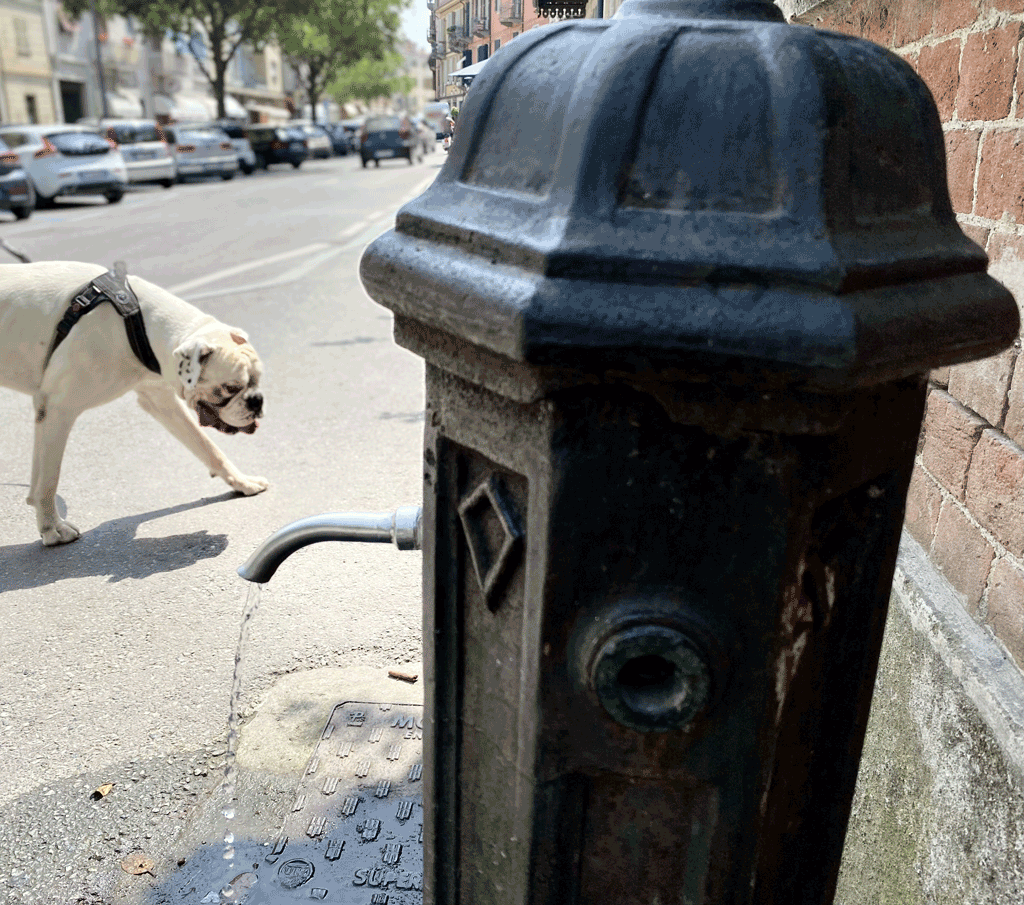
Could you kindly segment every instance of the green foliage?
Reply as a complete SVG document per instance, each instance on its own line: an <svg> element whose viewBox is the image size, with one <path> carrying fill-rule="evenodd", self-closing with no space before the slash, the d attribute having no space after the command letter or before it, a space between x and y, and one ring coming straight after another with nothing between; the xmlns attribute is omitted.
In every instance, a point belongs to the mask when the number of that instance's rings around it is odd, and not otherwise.
<svg viewBox="0 0 1024 905"><path fill-rule="evenodd" d="M415 78L401 73L402 59L398 53L390 52L380 59L364 58L350 65L343 67L328 87L328 91L340 105L351 100L360 100L368 103L380 97L389 97L396 93L407 93L415 86Z"/></svg>
<svg viewBox="0 0 1024 905"><path fill-rule="evenodd" d="M409 0L310 0L307 10L302 15L288 14L279 16L275 29L276 37L285 58L295 69L316 115L317 102L341 70L365 60L380 60L393 50L398 38L401 11L408 5Z"/></svg>

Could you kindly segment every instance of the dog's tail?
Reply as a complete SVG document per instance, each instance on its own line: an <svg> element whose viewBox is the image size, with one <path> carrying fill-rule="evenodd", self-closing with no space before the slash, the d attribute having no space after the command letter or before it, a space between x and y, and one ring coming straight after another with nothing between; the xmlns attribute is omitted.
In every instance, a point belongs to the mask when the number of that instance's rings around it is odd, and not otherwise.
<svg viewBox="0 0 1024 905"><path fill-rule="evenodd" d="M24 263L32 263L25 253L10 245L7 241L0 237L0 246L10 254Z"/></svg>

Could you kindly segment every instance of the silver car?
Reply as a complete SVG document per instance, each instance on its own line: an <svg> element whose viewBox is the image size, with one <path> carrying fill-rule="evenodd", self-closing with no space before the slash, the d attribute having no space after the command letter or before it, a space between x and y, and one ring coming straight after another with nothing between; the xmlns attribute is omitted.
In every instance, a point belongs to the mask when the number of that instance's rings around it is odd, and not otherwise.
<svg viewBox="0 0 1024 905"><path fill-rule="evenodd" d="M176 165L174 156L168 145L161 127L153 120L137 119L81 119L78 124L95 124L97 132L117 144L125 161L129 183L134 184L157 183L169 189L176 181Z"/></svg>
<svg viewBox="0 0 1024 905"><path fill-rule="evenodd" d="M219 128L203 124L192 125L172 124L162 126L175 158L178 182L192 177L217 176L225 180L233 179L240 167L235 149L226 133Z"/></svg>

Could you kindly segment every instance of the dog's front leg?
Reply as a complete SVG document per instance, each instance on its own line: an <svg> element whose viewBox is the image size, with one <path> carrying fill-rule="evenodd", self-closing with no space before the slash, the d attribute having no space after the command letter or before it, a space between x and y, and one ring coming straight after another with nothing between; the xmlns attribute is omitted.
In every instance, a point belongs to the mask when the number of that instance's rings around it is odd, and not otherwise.
<svg viewBox="0 0 1024 905"><path fill-rule="evenodd" d="M70 432L79 412L69 412L52 403L52 399L40 394L34 398L35 428L32 470L29 495L25 501L36 509L37 526L44 545L54 546L71 542L80 537L79 529L59 516L56 510L56 494L63 457Z"/></svg>
<svg viewBox="0 0 1024 905"><path fill-rule="evenodd" d="M172 389L162 384L154 384L135 388L140 406L157 420L207 466L212 476L222 478L234 490L245 495L253 495L267 489L269 482L264 478L243 475L227 458L217 445L211 441L191 416L184 402L175 395Z"/></svg>

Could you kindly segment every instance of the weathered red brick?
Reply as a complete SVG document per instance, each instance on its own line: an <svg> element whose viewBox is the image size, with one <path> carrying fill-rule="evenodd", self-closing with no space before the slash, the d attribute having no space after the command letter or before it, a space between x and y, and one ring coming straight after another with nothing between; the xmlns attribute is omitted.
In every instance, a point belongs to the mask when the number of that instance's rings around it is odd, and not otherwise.
<svg viewBox="0 0 1024 905"><path fill-rule="evenodd" d="M1024 138L1020 129L987 132L982 142L978 178L978 187L974 213L997 220L1007 213L1014 222L1024 222Z"/></svg>
<svg viewBox="0 0 1024 905"><path fill-rule="evenodd" d="M1016 445L1000 432L990 428L984 431L975 448L968 472L966 491L966 500L969 511L988 531L1014 555L1024 555L1024 449Z"/></svg>
<svg viewBox="0 0 1024 905"><path fill-rule="evenodd" d="M1009 559L1003 557L996 560L991 569L987 598L986 621L994 633L1004 644L1014 658L1018 666L1024 668L1024 572L1017 568Z"/></svg>
<svg viewBox="0 0 1024 905"><path fill-rule="evenodd" d="M921 455L923 464L947 490L960 500L964 501L968 469L974 449L986 426L985 422L958 402L952 395L938 388L931 388L928 394L924 425L924 443Z"/></svg>
<svg viewBox="0 0 1024 905"><path fill-rule="evenodd" d="M936 4L914 0L902 0L896 8L893 38L894 47L899 47L922 39L931 32L935 11Z"/></svg>
<svg viewBox="0 0 1024 905"><path fill-rule="evenodd" d="M1003 12L1013 14L1019 14L1024 12L1024 0L985 0L982 8L986 11L990 11Z"/></svg>
<svg viewBox="0 0 1024 905"><path fill-rule="evenodd" d="M953 587L966 598L965 605L972 614L976 614L987 580L991 563L994 557L994 550L976 526L969 520L955 503L948 499L942 504L931 553L934 562Z"/></svg>
<svg viewBox="0 0 1024 905"><path fill-rule="evenodd" d="M1024 353L1021 349L1019 340L1017 345L1017 356L1013 375L1011 379L1008 397L1008 405L1003 428L1005 434L1018 445L1024 447Z"/></svg>
<svg viewBox="0 0 1024 905"><path fill-rule="evenodd" d="M987 250L991 264L1002 263L1014 263L1024 261L1024 238L998 228L992 231L991 239Z"/></svg>
<svg viewBox="0 0 1024 905"><path fill-rule="evenodd" d="M974 185L981 131L972 129L956 129L945 132L945 140L947 159L947 179L954 212L962 214L969 214L973 212L974 196Z"/></svg>
<svg viewBox="0 0 1024 905"><path fill-rule="evenodd" d="M959 39L950 39L939 44L922 47L916 69L929 88L935 100L942 121L947 122L953 117L959 85L959 76L961 43Z"/></svg>
<svg viewBox="0 0 1024 905"><path fill-rule="evenodd" d="M989 228L979 226L971 224L959 223L961 231L969 238L980 246L985 251L991 231Z"/></svg>
<svg viewBox="0 0 1024 905"><path fill-rule="evenodd" d="M1016 350L1011 348L997 355L960 365L951 368L948 389L949 393L968 408L976 412L993 427L1002 428L1010 382L1016 358Z"/></svg>
<svg viewBox="0 0 1024 905"><path fill-rule="evenodd" d="M971 24L977 19L980 5L976 0L943 0L934 4L936 8L933 30L936 36L943 36Z"/></svg>
<svg viewBox="0 0 1024 905"><path fill-rule="evenodd" d="M1017 66L1017 45L1020 39L1021 23L1012 23L1000 28L968 36L962 52L956 108L962 120L998 121L1009 115Z"/></svg>
<svg viewBox="0 0 1024 905"><path fill-rule="evenodd" d="M919 465L915 465L908 492L905 515L905 525L911 535L927 550L931 548L943 499L941 492L933 480L926 475Z"/></svg>

